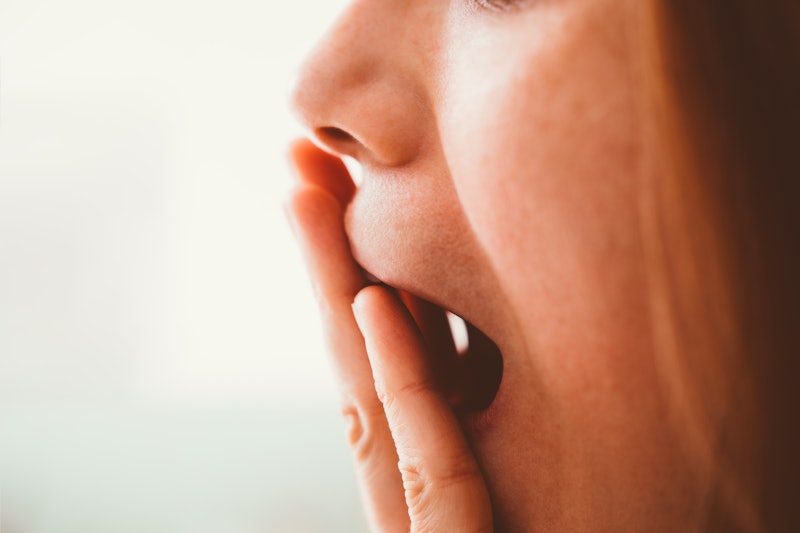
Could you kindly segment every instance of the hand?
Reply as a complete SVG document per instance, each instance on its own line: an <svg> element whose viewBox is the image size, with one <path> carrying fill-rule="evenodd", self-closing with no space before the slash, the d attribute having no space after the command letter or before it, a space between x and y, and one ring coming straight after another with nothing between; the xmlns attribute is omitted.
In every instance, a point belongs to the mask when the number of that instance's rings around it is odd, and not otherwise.
<svg viewBox="0 0 800 533"><path fill-rule="evenodd" d="M309 271L322 316L324 333L340 388L343 414L349 423L349 442L354 454L358 480L372 530L384 532L492 532L492 516L488 493L478 466L447 397L446 370L457 356L443 310L402 292L369 283L351 254L343 223L343 211L357 189L342 162L305 140L294 143L290 156L300 182L288 200L287 211Z"/></svg>

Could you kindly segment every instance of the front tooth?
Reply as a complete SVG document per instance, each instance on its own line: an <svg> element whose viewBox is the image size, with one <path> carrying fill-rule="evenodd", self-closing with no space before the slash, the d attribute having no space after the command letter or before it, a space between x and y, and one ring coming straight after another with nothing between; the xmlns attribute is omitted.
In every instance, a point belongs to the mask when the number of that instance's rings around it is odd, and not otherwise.
<svg viewBox="0 0 800 533"><path fill-rule="evenodd" d="M465 355L469 347L469 340L467 327L465 321L460 317L451 312L447 311L446 314L450 327L452 336L456 347L457 353Z"/></svg>

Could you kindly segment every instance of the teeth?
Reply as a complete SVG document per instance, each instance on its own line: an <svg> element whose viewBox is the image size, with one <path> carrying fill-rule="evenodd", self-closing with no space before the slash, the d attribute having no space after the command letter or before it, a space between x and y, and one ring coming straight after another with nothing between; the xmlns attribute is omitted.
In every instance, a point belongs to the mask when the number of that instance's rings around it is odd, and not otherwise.
<svg viewBox="0 0 800 533"><path fill-rule="evenodd" d="M446 314L457 352L462 355L466 353L469 347L468 333L466 324L462 318L447 310Z"/></svg>

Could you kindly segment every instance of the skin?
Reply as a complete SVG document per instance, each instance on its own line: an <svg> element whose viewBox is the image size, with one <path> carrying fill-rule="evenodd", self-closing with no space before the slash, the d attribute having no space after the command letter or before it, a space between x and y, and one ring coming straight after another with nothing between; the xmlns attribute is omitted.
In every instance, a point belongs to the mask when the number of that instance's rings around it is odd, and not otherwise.
<svg viewBox="0 0 800 533"><path fill-rule="evenodd" d="M355 0L302 68L293 104L317 145L298 140L290 154L299 181L286 206L319 300L324 327L342 393L342 403L370 525L377 531L690 531L699 527L701 489L682 450L683 432L672 420L655 359L637 193L645 176L635 50L635 0L532 0L503 3L504 9L492 9L472 0ZM502 351L503 377L495 401L480 413L457 408L444 385L457 360L441 308L457 313L494 340ZM363 182L356 188L339 157L354 157L363 167ZM364 269L385 284L376 286L365 278Z"/></svg>

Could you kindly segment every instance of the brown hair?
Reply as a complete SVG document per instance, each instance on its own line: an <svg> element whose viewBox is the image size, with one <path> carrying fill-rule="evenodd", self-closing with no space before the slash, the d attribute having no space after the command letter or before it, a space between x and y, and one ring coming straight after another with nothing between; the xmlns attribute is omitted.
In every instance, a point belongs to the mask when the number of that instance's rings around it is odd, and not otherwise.
<svg viewBox="0 0 800 533"><path fill-rule="evenodd" d="M651 285L655 332L665 388L675 407L673 419L687 430L686 452L694 461L706 501L698 516L707 531L800 531L798 411L800 407L798 360L800 356L800 253L797 246L800 221L800 2L793 0L654 0L643 3L642 35L650 166L642 197L645 249L652 267Z"/></svg>

